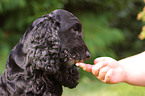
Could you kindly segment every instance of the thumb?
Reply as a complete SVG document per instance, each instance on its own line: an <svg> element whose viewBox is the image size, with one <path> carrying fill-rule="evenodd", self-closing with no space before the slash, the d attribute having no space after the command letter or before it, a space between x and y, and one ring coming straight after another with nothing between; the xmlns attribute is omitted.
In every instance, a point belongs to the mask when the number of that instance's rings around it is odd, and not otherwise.
<svg viewBox="0 0 145 96"><path fill-rule="evenodd" d="M94 66L90 64L80 63L76 63L76 67L77 66L81 67L84 71L91 72L92 72L92 67Z"/></svg>

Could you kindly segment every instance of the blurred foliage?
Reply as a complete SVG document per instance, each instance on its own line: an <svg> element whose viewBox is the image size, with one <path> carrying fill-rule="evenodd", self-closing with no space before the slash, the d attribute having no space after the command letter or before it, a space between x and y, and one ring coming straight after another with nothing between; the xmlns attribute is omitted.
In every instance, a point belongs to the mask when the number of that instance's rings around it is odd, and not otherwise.
<svg viewBox="0 0 145 96"><path fill-rule="evenodd" d="M115 58L117 57L115 53L112 49L112 48L107 47L113 45L111 44L116 44L124 40L124 38L123 33L119 29L112 27L109 26L109 21L107 19L106 14L107 14L109 13L98 15L96 15L91 13L85 14L85 13L80 16L80 20L82 21L83 25L84 33L84 37L85 35L84 39L86 43L89 48L93 59L95 59L95 57L102 56L110 56Z"/></svg>
<svg viewBox="0 0 145 96"><path fill-rule="evenodd" d="M8 54L10 51L16 44L24 33L25 31L28 27L34 20L42 15L46 14L58 8L63 8L64 3L65 5L66 0L42 0L44 1L36 0L0 0L0 19L1 17L0 24L0 68L2 68L3 69L5 65L7 57L8 57ZM5 58L6 58L6 59L2 59Z"/></svg>
<svg viewBox="0 0 145 96"><path fill-rule="evenodd" d="M96 57L103 56L110 56L116 59L119 59L130 55L135 54L144 50L145 43L137 38L138 35L141 30L142 23L136 20L136 16L139 11L143 8L143 1L141 0L0 0L0 54L0 68L5 68L1 66L5 66L8 54L13 47L14 47L26 30L31 23L37 18L45 14L47 14L56 9L65 9L71 12L79 18L83 25L84 37L84 39L91 53L92 57L91 59L86 62L89 63L93 63L93 61ZM84 74L83 72L80 73Z"/></svg>
<svg viewBox="0 0 145 96"><path fill-rule="evenodd" d="M137 19L142 21L145 22L145 5L142 11L138 13L137 18ZM140 34L139 33L139 37L141 40L145 39L145 24L142 28L142 30ZM144 4L145 2L145 0L144 0Z"/></svg>
<svg viewBox="0 0 145 96"><path fill-rule="evenodd" d="M143 51L145 43L137 38L138 35L141 29L142 23L137 21L136 18L138 12L142 9L143 5L144 5L142 0L93 0L68 0L68 2L65 6L66 9L74 13L79 17L83 24L84 32L84 38L91 52L92 56L92 58L88 61L90 62L95 58L99 56L110 56L117 59L123 58Z"/></svg>

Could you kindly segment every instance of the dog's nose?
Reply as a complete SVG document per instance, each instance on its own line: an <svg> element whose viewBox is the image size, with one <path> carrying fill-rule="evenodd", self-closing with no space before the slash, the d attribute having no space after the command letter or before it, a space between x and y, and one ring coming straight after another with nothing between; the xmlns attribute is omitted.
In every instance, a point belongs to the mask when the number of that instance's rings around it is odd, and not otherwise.
<svg viewBox="0 0 145 96"><path fill-rule="evenodd" d="M91 55L89 51L86 51L86 55L85 53L87 59L88 59L92 56Z"/></svg>

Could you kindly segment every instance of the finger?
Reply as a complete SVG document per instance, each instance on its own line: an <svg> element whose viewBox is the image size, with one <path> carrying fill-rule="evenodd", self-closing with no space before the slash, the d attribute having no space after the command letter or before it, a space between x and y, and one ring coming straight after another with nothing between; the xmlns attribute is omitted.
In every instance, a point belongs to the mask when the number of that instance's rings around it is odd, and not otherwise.
<svg viewBox="0 0 145 96"><path fill-rule="evenodd" d="M105 76L107 72L110 68L111 67L106 67L108 66L104 67L101 69L100 68L99 75L97 78L101 80L104 80L105 78Z"/></svg>
<svg viewBox="0 0 145 96"><path fill-rule="evenodd" d="M98 77L100 69L106 66L107 64L108 63L100 62L99 63L93 66L92 69L92 73L97 77Z"/></svg>
<svg viewBox="0 0 145 96"><path fill-rule="evenodd" d="M113 69L109 69L111 70L107 70L109 71L107 72L105 77L104 82L109 84L113 83L111 79L112 79L113 73Z"/></svg>
<svg viewBox="0 0 145 96"><path fill-rule="evenodd" d="M80 63L76 63L76 67L77 66L81 67L84 71L91 72L92 72L92 67L94 66L90 64Z"/></svg>

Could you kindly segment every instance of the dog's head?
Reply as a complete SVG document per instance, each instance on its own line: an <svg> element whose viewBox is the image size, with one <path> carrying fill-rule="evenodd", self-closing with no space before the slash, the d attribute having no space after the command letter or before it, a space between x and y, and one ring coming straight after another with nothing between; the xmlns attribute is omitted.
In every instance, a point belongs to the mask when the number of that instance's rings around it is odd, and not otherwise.
<svg viewBox="0 0 145 96"><path fill-rule="evenodd" d="M82 62L87 59L90 58L90 54L89 51L82 38L83 38L83 34L82 25L77 17L76 17L71 13L67 11L63 10L56 10L52 12L50 16L52 16L57 23L56 25L59 25L58 35L60 40L60 58L63 58L61 59L65 61L63 62L67 62L68 65L72 65L76 62Z"/></svg>
<svg viewBox="0 0 145 96"><path fill-rule="evenodd" d="M28 53L30 54L29 58L31 62L36 64L35 68L39 69L48 70L51 74L52 67L59 67L55 69L59 69L60 64L59 61L64 62L68 62L65 64L71 65L75 64L75 60L77 62L82 62L87 59L90 58L90 54L89 51L82 38L83 38L83 34L82 25L78 19L77 17L76 17L71 13L67 11L59 9L59 10L52 11L51 13L43 16L35 20L30 27L29 27L21 40L21 41L23 44L23 49L22 47L23 52ZM57 71L53 72L54 73Z"/></svg>
<svg viewBox="0 0 145 96"><path fill-rule="evenodd" d="M67 11L63 10L59 9L61 10L56 10L35 20L27 30L19 42L12 50L9 56L9 61L8 59L7 65L11 74L17 73L16 71L31 71L32 75L33 70L40 70L46 73L46 71L49 75L53 75L60 74L56 76L56 78L60 78L59 81L64 85L70 87L74 87L77 85L77 81L79 77L77 68L72 65L76 63L74 61L81 62L91 57L88 49L85 44L82 38L83 38L82 29L82 25L78 19L77 17L76 17L71 13ZM71 83L72 81L76 83Z"/></svg>
<svg viewBox="0 0 145 96"><path fill-rule="evenodd" d="M62 10L58 10L54 11L54 12L56 16L56 18L59 18L60 22L59 36L60 40L61 50L62 51L67 55L68 55L70 59L68 60L70 60L68 64L74 64L74 61L78 62L82 62L87 59L90 58L90 54L89 51L82 38L83 38L83 32L82 25L77 17L76 17L72 14L66 11Z"/></svg>

